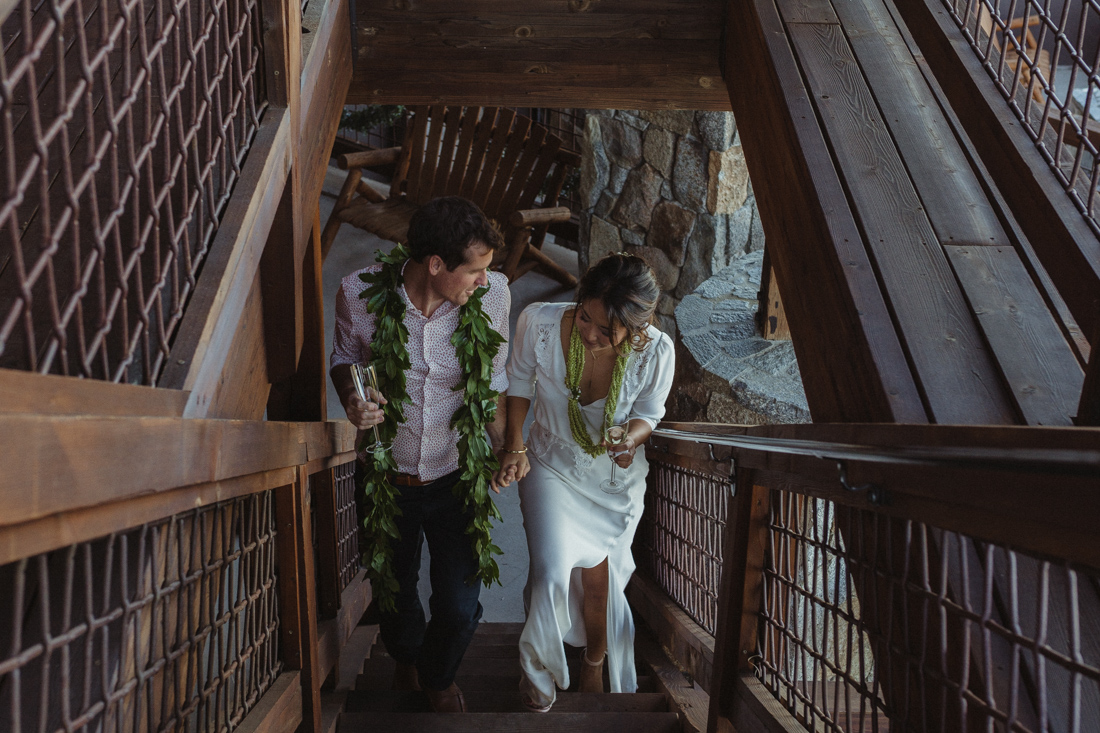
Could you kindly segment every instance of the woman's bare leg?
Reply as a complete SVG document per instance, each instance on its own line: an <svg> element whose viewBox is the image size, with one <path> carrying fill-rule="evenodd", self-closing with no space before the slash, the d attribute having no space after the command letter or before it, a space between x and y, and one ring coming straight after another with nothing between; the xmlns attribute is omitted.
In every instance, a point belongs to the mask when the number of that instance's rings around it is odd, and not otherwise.
<svg viewBox="0 0 1100 733"><path fill-rule="evenodd" d="M606 557L600 564L592 568L582 568L581 575L584 596L583 611L587 643L586 658L592 662L598 662L597 666L587 663L580 664L579 692L603 692L603 663L607 647L607 631L608 571L608 561Z"/></svg>

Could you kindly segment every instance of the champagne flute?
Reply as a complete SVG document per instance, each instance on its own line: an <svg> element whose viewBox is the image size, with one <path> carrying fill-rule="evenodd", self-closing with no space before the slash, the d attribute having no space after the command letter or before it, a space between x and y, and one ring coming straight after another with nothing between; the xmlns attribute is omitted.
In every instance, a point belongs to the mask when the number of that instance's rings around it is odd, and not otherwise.
<svg viewBox="0 0 1100 733"><path fill-rule="evenodd" d="M628 438L628 424L611 424L604 430L603 437L608 446L616 446L625 444ZM613 456L611 478L602 482L599 487L606 493L615 494L624 492L627 487L625 482L617 480L615 476L617 464ZM608 450L609 457L612 451Z"/></svg>
<svg viewBox="0 0 1100 733"><path fill-rule="evenodd" d="M378 382L376 368L370 363L351 364L351 372L354 385L358 396L365 401L369 401L367 387L379 394ZM372 453L388 450L389 445L381 441L377 425L372 425L374 443L365 447Z"/></svg>

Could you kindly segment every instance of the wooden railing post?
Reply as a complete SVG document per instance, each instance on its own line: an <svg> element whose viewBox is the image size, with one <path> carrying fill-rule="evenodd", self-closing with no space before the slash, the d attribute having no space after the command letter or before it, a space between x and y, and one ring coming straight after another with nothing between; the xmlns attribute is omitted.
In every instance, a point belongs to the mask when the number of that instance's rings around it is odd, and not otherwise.
<svg viewBox="0 0 1100 733"><path fill-rule="evenodd" d="M316 588L307 484L308 477L303 467L298 466L294 483L276 489L277 557L279 565L280 641L284 665L289 669L301 669L303 733L319 733L321 726L320 680L318 650Z"/></svg>
<svg viewBox="0 0 1100 733"><path fill-rule="evenodd" d="M318 533L316 559L318 592L320 605L320 617L326 619L335 618L340 607L341 596L336 497L336 487L332 468L315 473L312 478L312 493L315 505L316 528Z"/></svg>
<svg viewBox="0 0 1100 733"><path fill-rule="evenodd" d="M770 497L768 488L754 484L752 469L737 468L735 494L732 498L724 545L724 564L719 599L718 623L716 630L714 676L708 723L709 733L728 730L737 705L735 688L742 672L752 671L751 658L757 647L757 615L761 604Z"/></svg>

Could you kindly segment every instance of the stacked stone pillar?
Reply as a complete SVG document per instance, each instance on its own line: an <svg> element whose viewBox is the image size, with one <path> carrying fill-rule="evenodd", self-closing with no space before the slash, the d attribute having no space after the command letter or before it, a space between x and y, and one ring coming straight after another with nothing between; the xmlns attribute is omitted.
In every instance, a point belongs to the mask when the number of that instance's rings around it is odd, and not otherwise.
<svg viewBox="0 0 1100 733"><path fill-rule="evenodd" d="M626 251L643 256L655 269L663 293L657 310L661 330L673 337L677 345L677 388L667 408L671 419L746 423L805 422L809 417L791 342L766 341L756 333L755 318L764 236L732 113L717 112L590 110L586 119L580 189L583 210L580 231L580 269L610 252Z"/></svg>
<svg viewBox="0 0 1100 733"><path fill-rule="evenodd" d="M675 336L676 328L673 313L681 300L715 272L727 266L741 254L763 248L763 235L732 113L719 112L590 110L586 122L580 191L585 210L581 217L581 268L612 251L629 251L645 257L655 268L664 294L659 309L662 329Z"/></svg>

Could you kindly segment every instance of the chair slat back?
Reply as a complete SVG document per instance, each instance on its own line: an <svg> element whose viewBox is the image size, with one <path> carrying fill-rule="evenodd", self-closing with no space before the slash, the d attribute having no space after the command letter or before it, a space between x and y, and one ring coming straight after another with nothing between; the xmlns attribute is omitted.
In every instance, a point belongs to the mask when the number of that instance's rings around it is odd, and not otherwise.
<svg viewBox="0 0 1100 733"><path fill-rule="evenodd" d="M504 224L513 211L532 206L553 166L555 156L562 144L561 139L527 117L519 115L510 109L434 105L415 107L398 166L398 172L404 172L404 181L395 180L390 195L403 192L410 203L421 205L435 197L445 195L461 195L472 200L491 218Z"/></svg>
<svg viewBox="0 0 1100 733"><path fill-rule="evenodd" d="M453 166L444 189L444 195L459 195L462 188L463 179L468 169L470 158L475 142L475 135L479 130L478 125L483 116L491 120L495 118L497 110L493 108L484 109L476 107L468 107L462 118L460 136L456 146ZM481 123L484 128L491 128L491 123Z"/></svg>
<svg viewBox="0 0 1100 733"><path fill-rule="evenodd" d="M514 128L507 136L507 142L502 159L490 184L487 189L480 189L486 192L478 197L476 191L474 201L484 208L488 207L485 214L491 218L499 218L501 209L501 198L510 180L517 163L526 145L528 133L531 127L531 119L517 115L514 121ZM483 179L482 185L490 182ZM498 130L498 135L503 131Z"/></svg>

